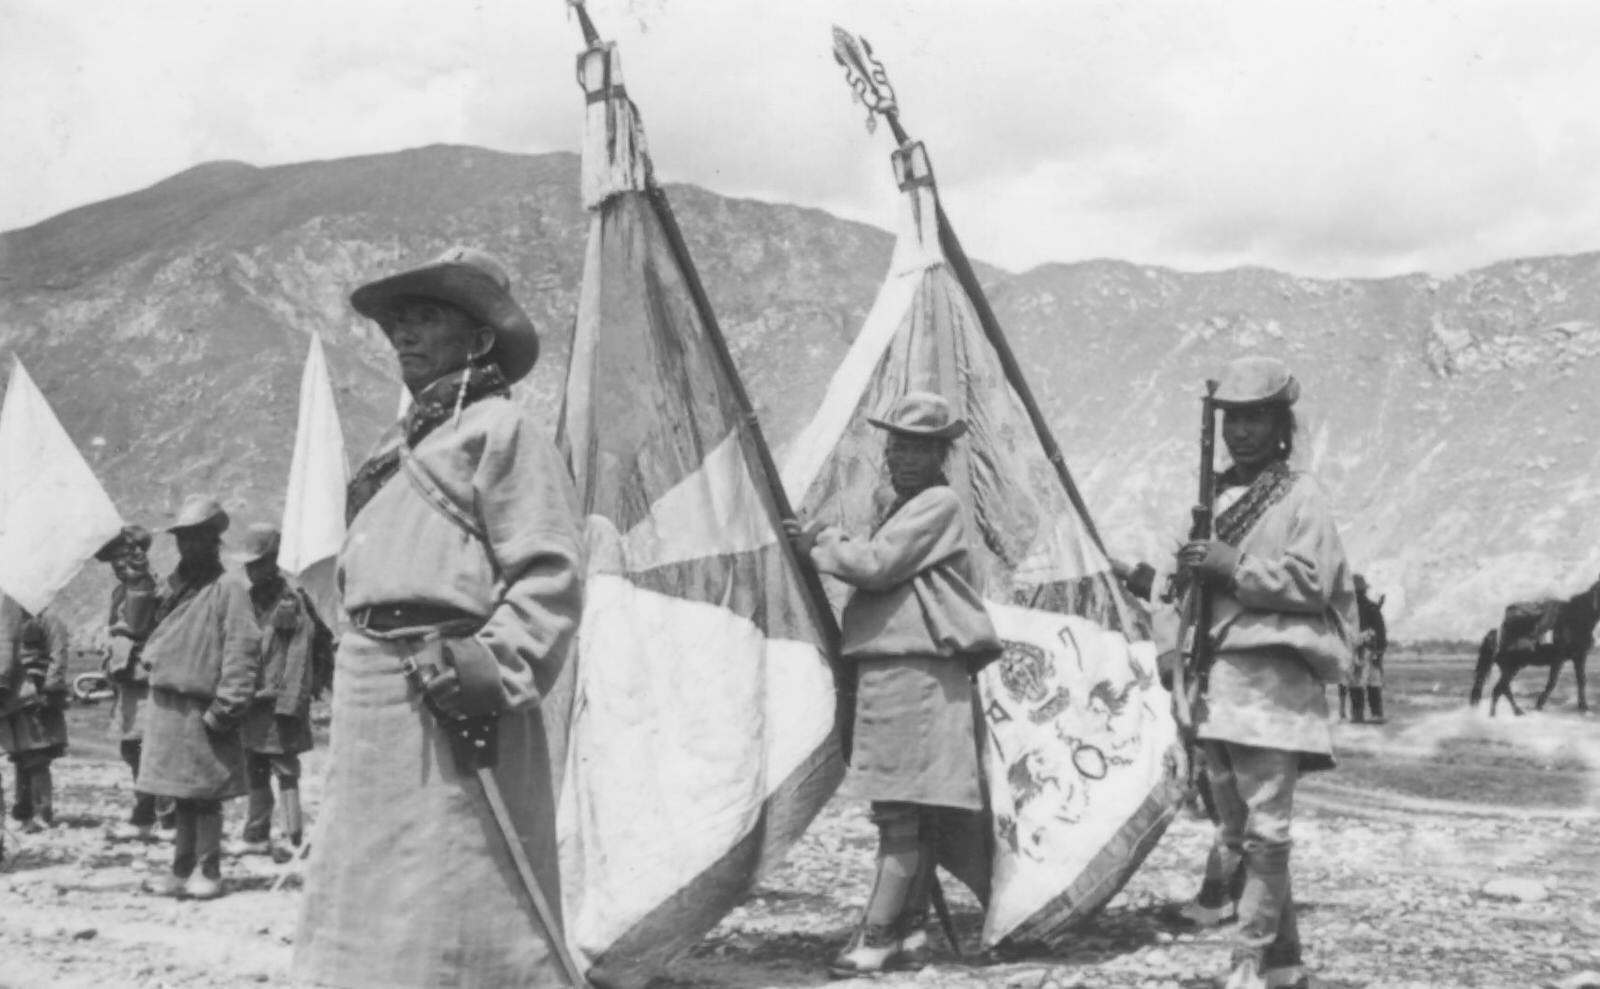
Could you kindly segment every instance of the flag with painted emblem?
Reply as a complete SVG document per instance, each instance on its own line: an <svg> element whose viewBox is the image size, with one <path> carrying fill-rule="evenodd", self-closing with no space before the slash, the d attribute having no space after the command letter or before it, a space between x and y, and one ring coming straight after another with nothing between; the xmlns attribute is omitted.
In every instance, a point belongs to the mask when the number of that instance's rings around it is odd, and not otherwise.
<svg viewBox="0 0 1600 989"><path fill-rule="evenodd" d="M830 642L837 636L815 575L800 568L778 522L787 510L777 476L664 194L653 182L637 110L624 90L618 53L610 43L596 42L578 62L587 108L582 182L591 227L559 435L587 518L589 556L566 775L560 805L563 892L568 938L600 985L639 986L712 927L783 855L835 789L842 773Z"/></svg>
<svg viewBox="0 0 1600 989"><path fill-rule="evenodd" d="M0 590L35 615L44 609L92 556L121 530L122 520L110 499L19 359L15 361L0 413Z"/></svg>
<svg viewBox="0 0 1600 989"><path fill-rule="evenodd" d="M1164 831L1181 797L1184 781L1182 751L1145 622L1114 578L1090 518L941 208L924 145L906 138L891 159L901 192L898 236L888 277L817 412L787 451L783 470L786 493L803 515L861 534L875 529L884 500L883 434L866 420L884 415L907 390L936 391L970 424L966 437L954 444L945 473L970 512L979 588L1004 645L1004 654L979 675L981 760L989 809L981 847L941 851L942 865L987 897L984 938L987 945L1051 943L1114 895ZM870 86L856 92L902 136L890 90L875 106ZM989 871L971 880L974 857ZM840 62L867 61L859 47ZM864 74L886 87L880 67Z"/></svg>

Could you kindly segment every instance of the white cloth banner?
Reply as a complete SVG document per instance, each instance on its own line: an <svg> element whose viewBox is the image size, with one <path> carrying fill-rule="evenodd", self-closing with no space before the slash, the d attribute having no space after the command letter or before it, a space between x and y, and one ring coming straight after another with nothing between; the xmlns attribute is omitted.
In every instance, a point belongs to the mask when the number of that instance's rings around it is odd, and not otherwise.
<svg viewBox="0 0 1600 989"><path fill-rule="evenodd" d="M94 554L121 531L122 521L111 500L48 405L46 400L19 360L14 364L0 417L0 589L34 615L43 610Z"/></svg>
<svg viewBox="0 0 1600 989"><path fill-rule="evenodd" d="M313 334L301 383L296 437L285 503L279 559L280 568L297 578L326 623L332 624L337 614L338 598L333 565L345 536L345 503L348 470L341 427L320 338Z"/></svg>

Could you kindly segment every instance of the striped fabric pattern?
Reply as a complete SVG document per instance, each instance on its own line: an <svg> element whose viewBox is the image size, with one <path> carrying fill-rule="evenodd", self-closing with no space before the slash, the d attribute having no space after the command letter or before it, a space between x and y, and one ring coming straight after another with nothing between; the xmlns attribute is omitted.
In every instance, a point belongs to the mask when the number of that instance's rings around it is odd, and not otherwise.
<svg viewBox="0 0 1600 989"><path fill-rule="evenodd" d="M580 634L567 773L560 803L561 858L568 937L598 986L640 986L721 919L784 854L832 794L842 774L831 650L832 618L814 582L809 586L778 523L785 503L760 435L662 191L654 186L637 111L624 91L616 47L600 42L579 59L587 110L583 191L592 222L559 439L569 459L588 527L586 603Z"/></svg>

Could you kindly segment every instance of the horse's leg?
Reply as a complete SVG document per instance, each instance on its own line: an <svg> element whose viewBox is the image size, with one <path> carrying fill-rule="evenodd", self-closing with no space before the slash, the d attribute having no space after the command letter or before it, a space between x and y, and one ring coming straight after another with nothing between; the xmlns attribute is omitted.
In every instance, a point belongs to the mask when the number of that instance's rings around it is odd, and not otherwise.
<svg viewBox="0 0 1600 989"><path fill-rule="evenodd" d="M1563 661L1563 657L1558 656L1552 661L1546 685L1536 701L1536 710L1543 710L1548 699L1556 686Z"/></svg>
<svg viewBox="0 0 1600 989"><path fill-rule="evenodd" d="M1511 688L1511 681L1518 669L1501 666L1500 676L1494 689L1495 696L1504 696L1510 705L1515 716L1521 716L1525 713L1518 706Z"/></svg>

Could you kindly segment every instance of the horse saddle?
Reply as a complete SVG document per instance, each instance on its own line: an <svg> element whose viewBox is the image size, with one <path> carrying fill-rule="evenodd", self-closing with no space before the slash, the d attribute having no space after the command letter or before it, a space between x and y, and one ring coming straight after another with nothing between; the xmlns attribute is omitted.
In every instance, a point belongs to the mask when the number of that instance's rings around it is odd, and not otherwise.
<svg viewBox="0 0 1600 989"><path fill-rule="evenodd" d="M1553 630L1559 616L1562 602L1556 598L1536 601L1517 602L1507 606L1501 630L1502 650L1513 649L1529 649L1553 643Z"/></svg>

